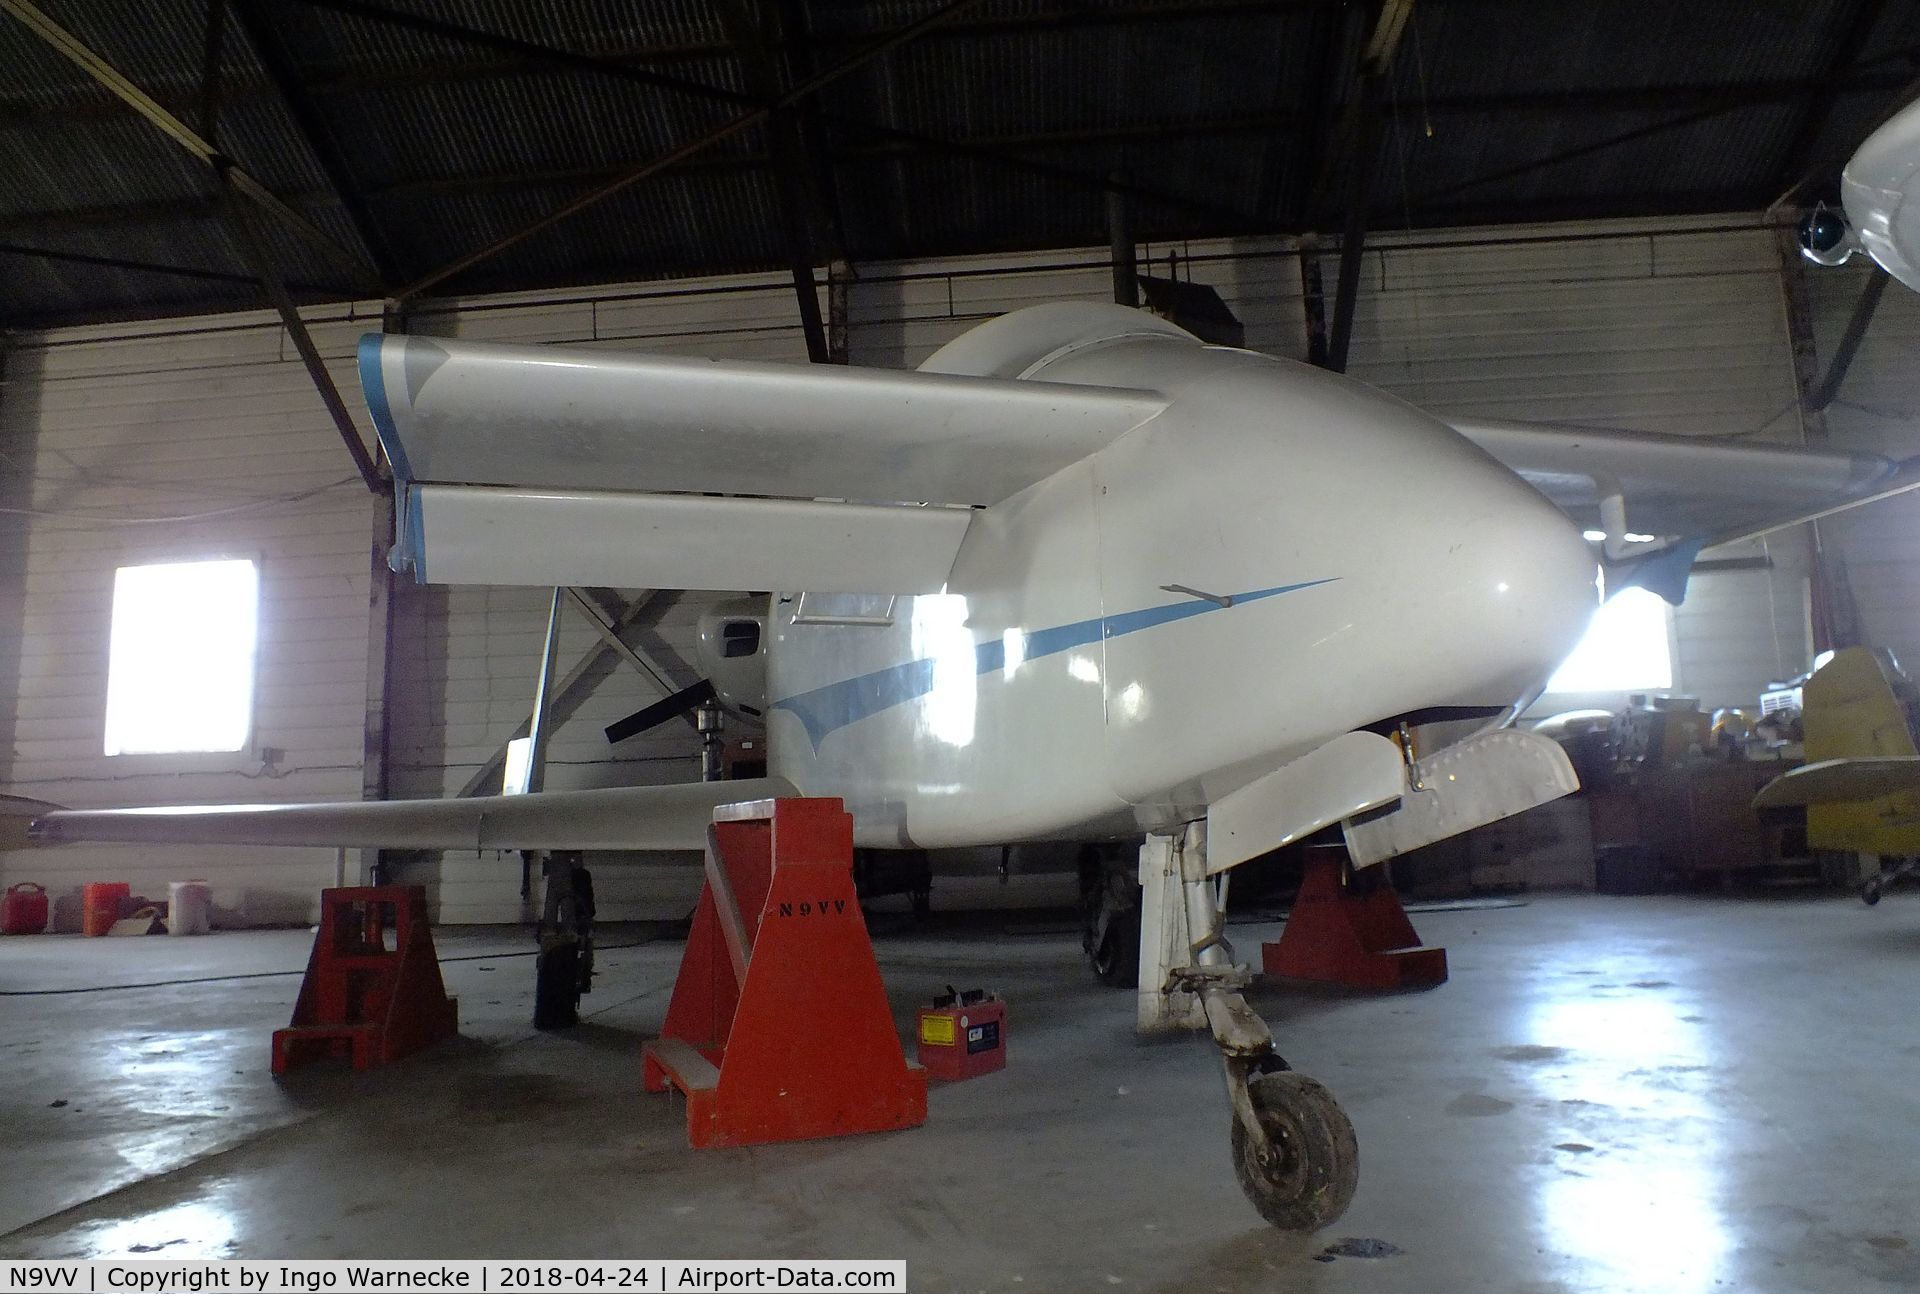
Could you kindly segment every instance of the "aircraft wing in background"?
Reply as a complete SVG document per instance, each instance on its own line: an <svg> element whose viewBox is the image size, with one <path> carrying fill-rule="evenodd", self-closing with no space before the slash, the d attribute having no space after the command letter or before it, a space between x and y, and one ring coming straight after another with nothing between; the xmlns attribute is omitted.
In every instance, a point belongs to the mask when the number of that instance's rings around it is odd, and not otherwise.
<svg viewBox="0 0 1920 1294"><path fill-rule="evenodd" d="M1455 428L1538 489L1590 533L1603 534L1610 592L1640 583L1677 605L1684 596L1689 568L1702 550L1760 536L1920 487L1920 459L1896 460L1879 455L1833 450L1812 450L1723 439L1491 420L1456 419Z"/></svg>
<svg viewBox="0 0 1920 1294"><path fill-rule="evenodd" d="M1905 465L1880 455L1794 448L1721 439L1515 422L1461 419L1451 425L1533 485L1587 529L1606 530L1605 502L1610 495L1623 499L1628 530L1667 539L1698 536L1714 544L1750 537L1838 506L1854 506L1905 480Z"/></svg>

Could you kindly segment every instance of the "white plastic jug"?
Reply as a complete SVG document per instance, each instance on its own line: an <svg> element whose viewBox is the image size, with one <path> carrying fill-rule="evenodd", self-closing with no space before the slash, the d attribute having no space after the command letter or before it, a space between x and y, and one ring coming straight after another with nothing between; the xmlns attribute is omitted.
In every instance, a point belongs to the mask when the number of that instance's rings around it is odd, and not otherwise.
<svg viewBox="0 0 1920 1294"><path fill-rule="evenodd" d="M167 927L169 935L203 935L211 932L211 885L203 879L169 883L169 912Z"/></svg>

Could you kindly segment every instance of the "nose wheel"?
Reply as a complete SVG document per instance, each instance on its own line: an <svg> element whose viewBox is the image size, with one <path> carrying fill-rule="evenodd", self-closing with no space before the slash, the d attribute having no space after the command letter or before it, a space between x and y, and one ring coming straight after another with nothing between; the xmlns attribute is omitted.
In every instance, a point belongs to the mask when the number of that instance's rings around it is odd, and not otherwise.
<svg viewBox="0 0 1920 1294"><path fill-rule="evenodd" d="M1311 1232L1332 1224L1351 1203L1358 1181L1358 1145L1353 1125L1324 1085L1292 1070L1274 1049L1271 1030L1240 992L1251 978L1245 965L1237 965L1223 931L1224 887L1205 872L1203 826L1190 823L1178 841L1152 836L1142 850L1140 872L1143 888L1140 1024L1144 1030L1204 1026L1221 1052L1231 1110L1230 1153L1240 1187L1262 1217L1284 1231Z"/></svg>
<svg viewBox="0 0 1920 1294"><path fill-rule="evenodd" d="M1242 1078L1245 1101L1236 1101L1231 1136L1231 1157L1241 1189L1263 1218L1283 1231L1312 1232L1333 1223L1350 1204L1358 1183L1358 1143L1352 1124L1327 1089L1316 1080L1285 1068Z"/></svg>

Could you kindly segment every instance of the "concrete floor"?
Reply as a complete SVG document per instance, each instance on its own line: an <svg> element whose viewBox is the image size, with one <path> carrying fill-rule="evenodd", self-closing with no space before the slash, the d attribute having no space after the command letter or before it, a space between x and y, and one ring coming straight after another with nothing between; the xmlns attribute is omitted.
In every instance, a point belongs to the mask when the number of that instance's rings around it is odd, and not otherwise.
<svg viewBox="0 0 1920 1294"><path fill-rule="evenodd" d="M0 944L0 1171L0 1255L11 1257L905 1257L912 1290L1421 1291L1883 1291L1920 1289L1920 1030L1911 1007L1920 979L1920 895L1894 895L1873 911L1848 898L1544 898L1516 907L1422 914L1422 935L1449 948L1453 981L1429 993L1375 998L1276 986L1256 995L1293 1063L1328 1083L1357 1123L1364 1164L1356 1203L1332 1231L1305 1241L1270 1231L1241 1199L1226 1157L1227 1120L1215 1059L1201 1040L1136 1041L1130 996L1092 983L1064 926L1011 933L998 915L930 937L881 936L881 959L900 1020L947 982L998 987L1011 999L1011 1066L1005 1073L933 1091L929 1124L909 1133L741 1151L687 1151L678 1104L639 1091L637 1051L661 1018L679 950L666 941L606 953L589 1023L562 1036L530 1031L531 965L515 932L442 931L448 986L461 998L462 1041L379 1074L313 1071L276 1085L267 1072L269 1030L287 1018L298 975L106 993L17 996L26 990L298 968L308 940L300 931L124 941L29 938ZM1328 1257L1322 1249L1345 1238L1387 1242L1389 1257ZM1244 955L1272 928L1236 926Z"/></svg>

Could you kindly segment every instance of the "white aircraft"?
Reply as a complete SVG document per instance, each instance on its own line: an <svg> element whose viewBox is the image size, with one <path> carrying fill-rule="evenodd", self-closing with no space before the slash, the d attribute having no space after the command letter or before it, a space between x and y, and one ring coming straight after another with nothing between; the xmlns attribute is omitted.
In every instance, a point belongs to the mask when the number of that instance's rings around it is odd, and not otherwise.
<svg viewBox="0 0 1920 1294"><path fill-rule="evenodd" d="M1445 423L1347 377L1246 351L1209 346L1162 319L1115 305L1066 303L1034 307L979 325L911 372L727 362L393 336L367 337L359 354L364 385L403 506L395 563L432 582L790 590L708 618L701 658L724 703L767 724L770 775L757 781L561 792L440 802L157 808L43 813L31 826L37 839L558 850L548 896L568 893L571 850L700 848L715 803L793 794L844 798L863 846L889 848L1140 839L1142 1026L1207 1026L1225 1053L1237 1174L1260 1212L1282 1228L1313 1229L1339 1216L1357 1182L1354 1131L1325 1088L1290 1071L1239 991L1246 978L1220 934L1228 870L1337 824L1361 866L1565 794L1576 782L1558 745L1507 727L1581 635L1597 602L1596 573L1678 594L1698 550L1918 483L1913 467L1878 458L1582 429Z"/></svg>

